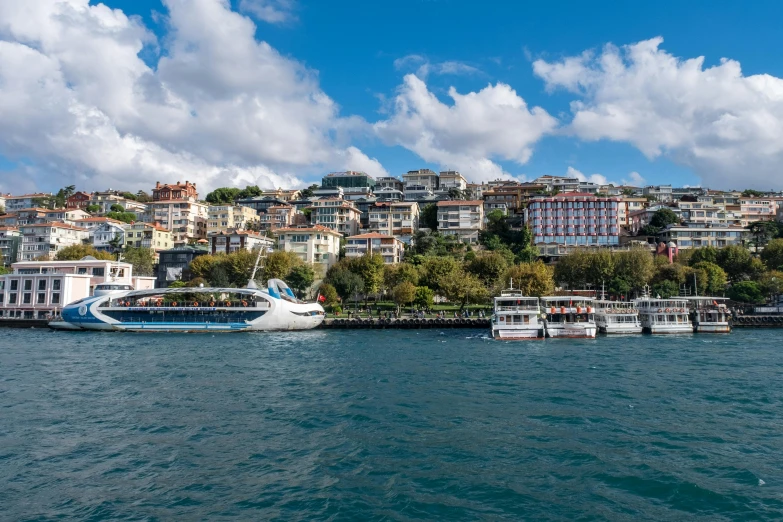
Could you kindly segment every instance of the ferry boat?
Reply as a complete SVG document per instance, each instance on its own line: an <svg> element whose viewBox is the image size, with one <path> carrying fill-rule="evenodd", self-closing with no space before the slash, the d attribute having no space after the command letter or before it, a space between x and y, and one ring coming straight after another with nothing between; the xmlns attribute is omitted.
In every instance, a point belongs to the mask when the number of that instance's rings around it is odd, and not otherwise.
<svg viewBox="0 0 783 522"><path fill-rule="evenodd" d="M634 301L634 303L638 309L643 331L647 333L660 334L693 333L693 327L689 317L688 301L683 298L674 298L664 299L645 296Z"/></svg>
<svg viewBox="0 0 783 522"><path fill-rule="evenodd" d="M503 340L541 339L545 336L543 323L540 319L540 310L538 298L524 296L522 291L512 289L502 291L500 296L494 298L494 312L491 325L493 338Z"/></svg>
<svg viewBox="0 0 783 522"><path fill-rule="evenodd" d="M539 299L545 315L545 333L547 337L556 338L562 337L573 338L596 338L597 328L594 316L594 299L590 297L576 296L549 296Z"/></svg>
<svg viewBox="0 0 783 522"><path fill-rule="evenodd" d="M138 290L123 292L112 291L103 295L89 297L67 305L62 310L61 316L49 324L50 328L64 330L142 331L173 332L222 332L302 330L312 329L320 325L324 318L324 311L320 304L300 301L283 281L271 278L266 289L258 289L253 283L246 288L177 288Z"/></svg>
<svg viewBox="0 0 783 522"><path fill-rule="evenodd" d="M693 326L693 331L699 333L730 333L732 328L731 325L731 314L726 305L727 298L713 297L708 297L689 297L687 299L691 306L691 319Z"/></svg>
<svg viewBox="0 0 783 522"><path fill-rule="evenodd" d="M626 302L603 300L597 300L595 303L595 321L599 332L607 334L637 334L642 333L642 327L639 316L639 312L633 302Z"/></svg>

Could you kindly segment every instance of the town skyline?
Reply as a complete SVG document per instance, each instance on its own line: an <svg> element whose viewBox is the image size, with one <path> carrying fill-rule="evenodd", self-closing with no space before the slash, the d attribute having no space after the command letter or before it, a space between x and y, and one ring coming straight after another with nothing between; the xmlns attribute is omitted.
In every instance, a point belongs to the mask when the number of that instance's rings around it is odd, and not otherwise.
<svg viewBox="0 0 783 522"><path fill-rule="evenodd" d="M781 36L767 30L783 9L765 1L744 9L710 6L711 17L704 19L705 6L665 4L653 14L648 7L587 10L567 1L565 6L486 6L477 14L466 1L399 2L396 6L363 6L351 1L323 4L285 0L138 0L34 0L0 6L0 127L0 193L52 192L72 184L83 190L147 190L157 180L190 179L205 193L219 187L302 188L318 182L327 171L361 170L375 177L400 176L409 169L457 170L474 183L499 179L530 181L542 175L573 177L601 184L698 186L728 190L782 190L783 182L776 169L783 157L782 65L764 51ZM574 25L566 36L552 30L575 18L586 21L590 28ZM734 24L753 19L756 31L725 31ZM369 23L381 15L389 26L373 29ZM445 23L451 31L436 30Z"/></svg>

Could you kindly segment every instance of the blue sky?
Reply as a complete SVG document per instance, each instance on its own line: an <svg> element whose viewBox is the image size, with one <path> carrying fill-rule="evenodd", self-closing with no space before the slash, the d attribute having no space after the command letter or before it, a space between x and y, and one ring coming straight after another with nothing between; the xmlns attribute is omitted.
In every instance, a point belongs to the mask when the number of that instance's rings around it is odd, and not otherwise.
<svg viewBox="0 0 783 522"><path fill-rule="evenodd" d="M232 0L231 8L254 21L256 42L266 42L286 59L301 64L315 79L318 89L340 108L336 119L359 117L367 127L361 132L352 127L349 138L335 138L334 148L350 145L394 176L418 167L454 167L471 177L472 160L490 159L505 175L531 178L544 174L564 175L570 167L587 176L598 173L609 181L622 182L634 171L647 183L726 185L780 185L769 172L782 156L763 140L778 141L777 128L748 128L747 121L773 120L781 114L779 100L765 101L770 96L748 95L748 100L731 107L734 89L745 90L748 76L768 75L775 81L769 92L775 92L783 66L776 50L783 46L783 31L779 31L783 3L759 1L746 4L720 1L658 2L515 2L451 0L380 0L376 2L285 0L243 0L281 14L271 22L238 0ZM447 108L452 104L449 87L461 94L476 93L490 85L507 84L530 108L538 106L557 121L508 153L487 145L462 165L447 165L465 159L459 147L431 154L412 144L411 130L367 131L378 122L392 119L406 73L422 78L427 90ZM97 185L101 162L22 144L15 129L0 138L0 189L9 190L31 186L52 191L69 179ZM534 72L537 59L552 65L592 50L594 60L609 43L622 49L658 37L664 38L654 54L661 62L643 75L628 80L639 64L629 61L622 77L629 82L621 94L611 91L616 78L589 61L579 74L591 87L571 89L567 81ZM162 57L171 54L180 23L160 0L104 0L105 5L138 17L155 38L139 55L153 72ZM269 178L279 183L289 179L307 183L342 165L332 159L304 160L293 166L259 157L217 151L200 159L210 165L240 164L249 169L254 160L282 176ZM686 74L667 79L666 59L687 60L704 56L703 70L720 66L723 57L741 63L741 78L728 78L719 93L701 95L704 85L722 81L709 78L691 82ZM588 106L583 116L627 111L612 121L575 126L574 101ZM12 20L5 32L0 25L0 40L23 43L50 56L60 56L14 29ZM145 132L142 137L176 153L201 155L200 146L170 137L157 143ZM661 95L670 89L685 100L674 111L694 115L683 122L667 111L667 102ZM123 136L136 133L111 111L95 101ZM450 143L494 138L485 134L454 136ZM652 81L662 83L636 99L634 89ZM746 123L715 131L728 115ZM254 175L232 174L231 183L255 181ZM112 164L112 179L129 179L124 175ZM25 183L11 179L25 167ZM80 103L92 103L85 93L76 93ZM770 157L754 159L753 146ZM452 118L470 128L471 117ZM509 124L501 132L513 135L518 127ZM79 90L78 79L65 82ZM211 187L219 182L211 178L203 182ZM477 126L493 124L491 117ZM626 125L626 118L641 119Z"/></svg>

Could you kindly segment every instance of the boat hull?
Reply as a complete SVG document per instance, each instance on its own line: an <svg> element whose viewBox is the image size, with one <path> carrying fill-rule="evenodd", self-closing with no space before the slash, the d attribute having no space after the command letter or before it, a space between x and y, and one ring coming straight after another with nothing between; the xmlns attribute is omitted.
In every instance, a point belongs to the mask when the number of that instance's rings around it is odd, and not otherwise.
<svg viewBox="0 0 783 522"><path fill-rule="evenodd" d="M726 323L699 323L693 327L695 332L700 333L731 333L731 328L730 324Z"/></svg>
<svg viewBox="0 0 783 522"><path fill-rule="evenodd" d="M581 326L559 325L555 327L549 326L546 329L547 338L595 338L597 333L597 326L593 325Z"/></svg>
<svg viewBox="0 0 783 522"><path fill-rule="evenodd" d="M493 329L492 334L492 338L499 340L524 340L541 339L544 337L543 332L543 328L537 328L533 329L516 330L504 329Z"/></svg>
<svg viewBox="0 0 783 522"><path fill-rule="evenodd" d="M607 325L605 326L599 326L598 328L600 333L611 335L634 334L641 334L643 329L642 329L641 325L633 326L635 325L630 325L626 326L622 325Z"/></svg>
<svg viewBox="0 0 783 522"><path fill-rule="evenodd" d="M643 329L644 332L656 335L661 334L682 334L693 333L693 327L689 324L681 324L677 325L667 324L663 324L659 325L654 325L648 326Z"/></svg>

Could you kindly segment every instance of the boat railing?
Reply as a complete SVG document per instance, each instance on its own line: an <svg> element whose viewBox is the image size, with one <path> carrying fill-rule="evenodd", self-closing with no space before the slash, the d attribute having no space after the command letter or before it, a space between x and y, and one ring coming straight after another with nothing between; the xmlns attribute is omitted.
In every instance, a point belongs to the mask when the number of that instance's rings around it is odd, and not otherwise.
<svg viewBox="0 0 783 522"><path fill-rule="evenodd" d="M539 312L540 308L537 304L526 305L522 304L520 305L513 305L505 306L499 305L495 307L495 311L501 311L524 312Z"/></svg>

